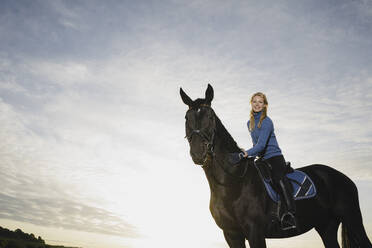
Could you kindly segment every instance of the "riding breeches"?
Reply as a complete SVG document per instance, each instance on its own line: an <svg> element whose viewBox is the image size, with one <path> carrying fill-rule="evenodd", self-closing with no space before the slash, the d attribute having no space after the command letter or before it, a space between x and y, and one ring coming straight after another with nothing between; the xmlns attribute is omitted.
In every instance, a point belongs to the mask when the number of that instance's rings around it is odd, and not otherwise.
<svg viewBox="0 0 372 248"><path fill-rule="evenodd" d="M276 156L266 159L266 161L271 165L272 171L271 169L271 174L273 181L275 185L278 185L280 180L284 177L286 168L286 163L284 158L283 155L278 155L280 156Z"/></svg>

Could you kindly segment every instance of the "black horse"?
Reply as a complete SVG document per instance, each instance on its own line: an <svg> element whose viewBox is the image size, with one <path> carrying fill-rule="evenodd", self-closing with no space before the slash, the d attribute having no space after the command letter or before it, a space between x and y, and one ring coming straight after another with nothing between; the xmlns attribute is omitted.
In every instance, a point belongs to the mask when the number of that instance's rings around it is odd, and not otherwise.
<svg viewBox="0 0 372 248"><path fill-rule="evenodd" d="M244 159L236 165L229 163L229 154L241 152L234 140L225 128L211 107L211 103L214 93L212 88L209 84L203 100L199 98L194 101L180 88L181 100L190 107L186 113L186 134L190 147L190 154L194 163L202 166L208 180L211 192L210 211L216 223L222 230L229 247L238 248L245 247L245 239L251 248L266 248L265 238L285 238L300 235L314 228L319 234L326 247L339 247L337 236L338 227L342 222L342 247L351 247L372 248L371 243L368 238L363 225L356 186L347 176L336 170L324 165L316 164L297 169L309 175L317 187L317 195L313 198L296 201L296 211L297 228L283 231L278 225L273 217L277 210L277 203L271 200L266 191L252 159Z"/></svg>

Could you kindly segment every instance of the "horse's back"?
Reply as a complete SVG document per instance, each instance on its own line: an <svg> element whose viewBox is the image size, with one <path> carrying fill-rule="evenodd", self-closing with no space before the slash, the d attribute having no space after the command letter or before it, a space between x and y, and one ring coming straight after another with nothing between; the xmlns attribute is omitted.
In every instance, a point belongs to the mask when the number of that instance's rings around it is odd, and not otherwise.
<svg viewBox="0 0 372 248"><path fill-rule="evenodd" d="M318 198L326 205L331 208L337 213L342 216L345 211L352 209L359 208L358 194L356 185L351 179L341 172L333 168L326 165L318 164L312 164L314 165L305 166L297 169L304 172L314 181L319 196Z"/></svg>
<svg viewBox="0 0 372 248"><path fill-rule="evenodd" d="M309 175L311 179L316 180L321 180L329 187L341 187L341 189L350 190L351 190L355 191L356 187L354 183L351 179L341 172L329 166L321 164L315 164L307 166L296 169L302 171ZM340 189L337 189L338 192Z"/></svg>

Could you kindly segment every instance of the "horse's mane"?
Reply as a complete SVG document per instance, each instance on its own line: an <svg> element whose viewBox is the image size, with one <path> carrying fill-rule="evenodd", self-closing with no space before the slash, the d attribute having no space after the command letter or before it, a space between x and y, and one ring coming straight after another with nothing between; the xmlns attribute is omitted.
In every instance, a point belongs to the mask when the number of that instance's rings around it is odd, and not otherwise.
<svg viewBox="0 0 372 248"><path fill-rule="evenodd" d="M221 138L225 148L226 148L229 153L231 153L242 152L233 138L224 126L219 118L213 110L215 116L216 124L216 131L219 137ZM193 101L191 106L189 106L190 108L197 109L204 105L210 107L210 103L207 103L205 99L204 99L199 98L194 101Z"/></svg>
<svg viewBox="0 0 372 248"><path fill-rule="evenodd" d="M216 130L218 135L222 140L223 143L228 152L232 153L241 151L237 144L233 138L224 126L221 121L215 113L216 126Z"/></svg>

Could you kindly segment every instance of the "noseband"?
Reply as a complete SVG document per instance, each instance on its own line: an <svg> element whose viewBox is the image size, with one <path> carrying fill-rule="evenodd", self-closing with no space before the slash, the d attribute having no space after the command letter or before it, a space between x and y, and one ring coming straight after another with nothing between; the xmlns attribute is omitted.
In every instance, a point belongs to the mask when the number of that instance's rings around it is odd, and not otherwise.
<svg viewBox="0 0 372 248"><path fill-rule="evenodd" d="M192 137L195 134L199 135L207 146L207 150L209 153L213 153L214 145L214 143L215 129L214 129L212 134L210 138L204 133L200 131L202 130L197 129L193 129L188 137L186 134L185 138L187 138L190 142Z"/></svg>

